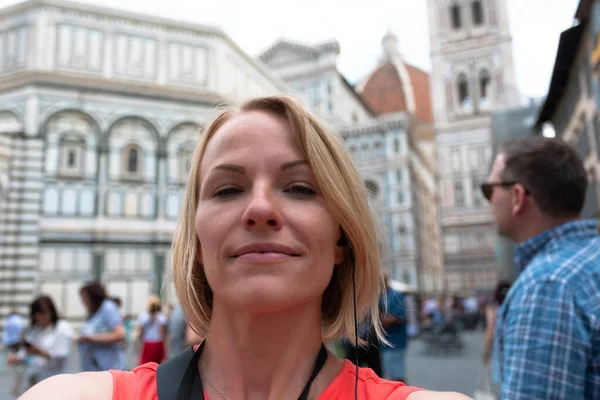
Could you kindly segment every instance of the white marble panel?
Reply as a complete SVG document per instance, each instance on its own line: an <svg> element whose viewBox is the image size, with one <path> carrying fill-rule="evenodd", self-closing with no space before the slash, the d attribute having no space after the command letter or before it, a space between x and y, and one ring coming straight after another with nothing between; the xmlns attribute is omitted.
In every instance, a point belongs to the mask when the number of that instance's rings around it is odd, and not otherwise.
<svg viewBox="0 0 600 400"><path fill-rule="evenodd" d="M57 256L55 248L42 248L40 251L40 261L39 268L40 266L40 271L45 272L54 271L56 267L56 262Z"/></svg>
<svg viewBox="0 0 600 400"><path fill-rule="evenodd" d="M62 190L62 194L61 213L64 215L71 215L75 214L76 210L77 200L76 191L70 188L66 188Z"/></svg>
<svg viewBox="0 0 600 400"><path fill-rule="evenodd" d="M154 263L153 253L149 250L145 251L140 251L137 258L136 270L140 272L150 273L153 269Z"/></svg>
<svg viewBox="0 0 600 400"><path fill-rule="evenodd" d="M45 170L47 174L51 175L55 175L57 173L59 156L58 147L52 146L47 149L46 153L45 166Z"/></svg>
<svg viewBox="0 0 600 400"><path fill-rule="evenodd" d="M79 213L83 216L91 216L94 214L95 204L95 198L93 189L86 188L80 191L79 206Z"/></svg>
<svg viewBox="0 0 600 400"><path fill-rule="evenodd" d="M175 182L178 178L178 155L176 151L174 151L169 153L168 161L168 181L171 182Z"/></svg>
<svg viewBox="0 0 600 400"><path fill-rule="evenodd" d="M180 200L178 195L173 193L168 195L167 200L167 217L172 219L176 219L177 218L179 214Z"/></svg>
<svg viewBox="0 0 600 400"><path fill-rule="evenodd" d="M53 188L49 188L44 191L43 209L45 214L56 214L58 211L58 199L59 193L57 189Z"/></svg>
<svg viewBox="0 0 600 400"><path fill-rule="evenodd" d="M65 305L66 310L62 311L71 318L81 318L87 316L88 312L83 304L79 293L80 289L85 283L85 281L76 280L78 281L70 281L66 282Z"/></svg>
<svg viewBox="0 0 600 400"><path fill-rule="evenodd" d="M107 209L107 214L111 216L118 216L122 214L122 197L121 193L113 192L108 194Z"/></svg>
<svg viewBox="0 0 600 400"><path fill-rule="evenodd" d="M117 148L112 148L109 158L109 177L112 179L116 179L120 178L121 173L121 154Z"/></svg>
<svg viewBox="0 0 600 400"><path fill-rule="evenodd" d="M134 315L137 315L145 309L148 298L151 293L150 290L151 289L149 281L147 279L143 280L136 280L131 282L132 295L132 299L131 310Z"/></svg>
<svg viewBox="0 0 600 400"><path fill-rule="evenodd" d="M156 157L154 152L143 152L144 162L144 173L145 179L150 181L154 181L156 176Z"/></svg>
<svg viewBox="0 0 600 400"><path fill-rule="evenodd" d="M75 269L79 272L86 272L91 274L92 268L92 253L90 249L86 248L82 249L79 249L77 255L77 261L75 265Z"/></svg>
<svg viewBox="0 0 600 400"><path fill-rule="evenodd" d="M46 295L52 298L52 299L55 304L57 311L60 315L64 315L65 310L64 309L65 302L63 296L63 283L54 281L48 281L46 282L42 282L40 286L40 295Z"/></svg>
<svg viewBox="0 0 600 400"><path fill-rule="evenodd" d="M128 272L132 272L136 270L136 262L138 251L136 250L127 249L123 251L123 263L122 268L123 270Z"/></svg>
<svg viewBox="0 0 600 400"><path fill-rule="evenodd" d="M141 215L145 217L152 217L155 213L155 196L150 193L146 193L142 195L141 206Z"/></svg>
<svg viewBox="0 0 600 400"><path fill-rule="evenodd" d="M62 248L58 249L58 271L71 272L75 269L75 264L77 249L72 247Z"/></svg>
<svg viewBox="0 0 600 400"><path fill-rule="evenodd" d="M130 191L125 196L125 203L124 212L125 216L136 216L138 213L138 200L139 196L136 192Z"/></svg>
<svg viewBox="0 0 600 400"><path fill-rule="evenodd" d="M104 266L106 272L114 272L119 270L121 257L119 249L109 249L105 251Z"/></svg>
<svg viewBox="0 0 600 400"><path fill-rule="evenodd" d="M88 176L94 176L98 173L96 172L97 160L97 155L94 149L92 149L88 148L85 152L84 161L85 159L84 166L85 174Z"/></svg>
<svg viewBox="0 0 600 400"><path fill-rule="evenodd" d="M122 299L123 305L123 310L128 314L130 313L129 306L130 306L127 291L128 293L128 283L122 280L110 281L106 283L106 289L109 296L114 297L118 297Z"/></svg>

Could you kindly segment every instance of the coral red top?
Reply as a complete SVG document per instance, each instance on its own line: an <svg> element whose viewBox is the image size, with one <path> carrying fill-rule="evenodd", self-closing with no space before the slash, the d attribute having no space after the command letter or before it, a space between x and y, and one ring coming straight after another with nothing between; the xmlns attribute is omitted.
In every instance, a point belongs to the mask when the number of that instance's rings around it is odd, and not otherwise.
<svg viewBox="0 0 600 400"><path fill-rule="evenodd" d="M113 377L113 400L158 400L156 377L157 363L147 363L136 368L131 371L110 371ZM359 368L359 376L358 391L359 399L366 400L405 400L409 394L423 389L407 386L402 383L385 380L377 376L370 368ZM317 400L345 400L354 399L354 391L356 371L354 364L346 359L342 370L320 396Z"/></svg>

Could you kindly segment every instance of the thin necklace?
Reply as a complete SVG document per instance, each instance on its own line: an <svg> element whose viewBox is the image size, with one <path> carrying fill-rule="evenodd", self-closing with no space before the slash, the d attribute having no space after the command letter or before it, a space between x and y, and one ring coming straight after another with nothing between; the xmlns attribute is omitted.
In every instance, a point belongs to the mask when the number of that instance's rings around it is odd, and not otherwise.
<svg viewBox="0 0 600 400"><path fill-rule="evenodd" d="M200 365L203 372L207 380L210 384L218 393L221 399L225 400L229 400L226 396L223 391L219 390L215 385L210 379L207 373L205 368L205 364L201 362ZM318 387L320 383L319 381L320 375L317 375L317 376L314 381L314 387Z"/></svg>
<svg viewBox="0 0 600 400"><path fill-rule="evenodd" d="M215 385L210 379L205 369L205 364L201 362L200 365L203 372L206 378L210 384L218 393L221 399L225 400L229 400L225 395L223 391L219 390Z"/></svg>

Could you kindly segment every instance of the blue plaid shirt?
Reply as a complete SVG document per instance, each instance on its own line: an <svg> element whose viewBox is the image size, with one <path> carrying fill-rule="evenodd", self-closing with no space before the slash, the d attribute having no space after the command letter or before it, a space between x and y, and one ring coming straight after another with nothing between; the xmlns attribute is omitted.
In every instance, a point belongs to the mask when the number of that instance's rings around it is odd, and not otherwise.
<svg viewBox="0 0 600 400"><path fill-rule="evenodd" d="M495 345L499 352L502 389L502 399L516 400L549 399L583 399L600 400L600 240L596 220L582 220L564 224L549 230L519 245L516 250L515 261L522 272L508 294L498 314Z"/></svg>

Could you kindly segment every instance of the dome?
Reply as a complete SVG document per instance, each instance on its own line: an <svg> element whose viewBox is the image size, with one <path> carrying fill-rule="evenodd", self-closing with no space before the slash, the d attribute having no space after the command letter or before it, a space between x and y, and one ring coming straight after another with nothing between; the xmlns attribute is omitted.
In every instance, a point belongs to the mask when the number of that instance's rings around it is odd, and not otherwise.
<svg viewBox="0 0 600 400"><path fill-rule="evenodd" d="M389 32L382 40L384 54L378 65L359 85L359 90L366 102L376 115L380 115L401 112L408 112L412 114L419 120L425 122L433 122L433 116L430 89L430 77L429 73L409 64L405 63L398 50L396 36Z"/></svg>

